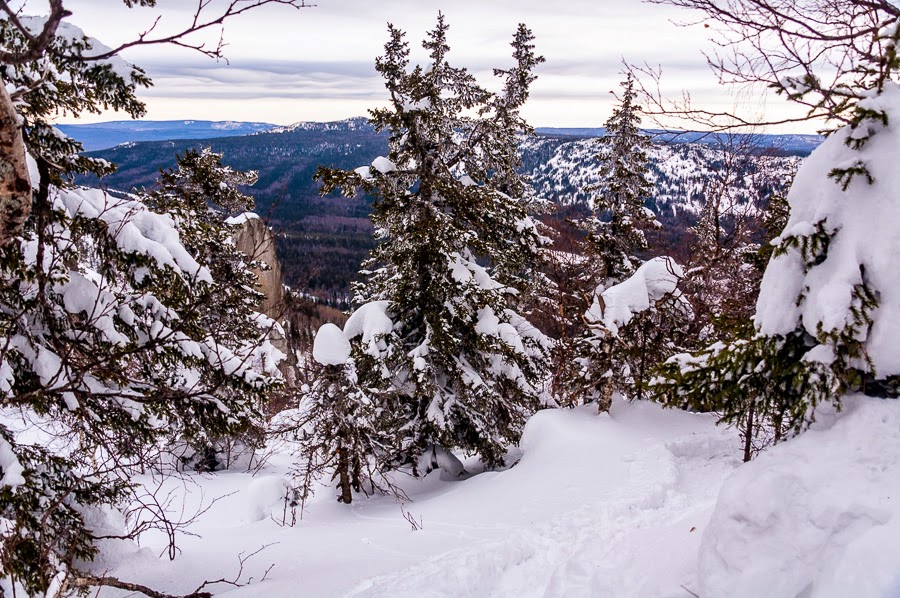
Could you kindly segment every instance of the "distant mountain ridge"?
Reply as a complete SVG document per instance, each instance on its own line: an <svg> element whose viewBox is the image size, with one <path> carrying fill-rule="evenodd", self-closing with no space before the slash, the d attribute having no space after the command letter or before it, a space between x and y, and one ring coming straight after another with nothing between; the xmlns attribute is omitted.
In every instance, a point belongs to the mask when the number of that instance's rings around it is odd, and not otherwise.
<svg viewBox="0 0 900 598"><path fill-rule="evenodd" d="M747 145L754 145L761 150L772 150L787 155L807 156L824 141L824 136L809 134L734 134L733 138L747 141ZM732 143L732 136L724 133L711 133L684 131L673 131L657 129L648 129L643 132L651 137L656 144L666 144L689 143L714 146ZM558 137L567 137L580 139L601 137L605 135L605 128L571 128L537 127L536 132L540 135Z"/></svg>
<svg viewBox="0 0 900 598"><path fill-rule="evenodd" d="M108 149L124 143L197 139L211 139L263 133L286 133L294 131L353 131L372 130L365 117L355 117L342 120L329 122L299 122L291 125L283 126L260 122L184 120L173 121L126 120L89 124L75 124L57 125L62 132L82 142L87 152ZM765 150L775 150L785 154L803 156L807 155L824 140L821 135L793 134L762 134L752 136L754 144ZM706 145L719 145L727 139L725 134L647 129L646 133L658 143L698 143ZM605 135L605 129L601 127L564 128L556 127L538 127L537 133L544 136L579 138L595 138Z"/></svg>
<svg viewBox="0 0 900 598"><path fill-rule="evenodd" d="M84 145L85 151L95 151L111 148L121 144L150 141L163 141L173 139L206 139L246 135L275 128L275 124L259 122L189 120L165 121L133 120L121 120L88 124L61 124L56 127L65 134L79 141Z"/></svg>
<svg viewBox="0 0 900 598"><path fill-rule="evenodd" d="M376 132L364 117L326 123L303 123L261 131L245 136L129 143L91 154L117 164L119 169L101 182L111 188L125 190L154 184L160 168L174 167L176 153L207 146L223 154L223 163L237 169L259 171L259 182L247 191L256 198L257 212L267 218L278 233L278 249L288 283L296 288L345 294L348 283L372 245L369 198L320 197L313 175L319 165L352 170L388 153L388 134ZM708 143L656 143L649 155L650 178L655 184L654 196L647 201L669 230L682 229L693 221L712 191L708 185L722 169L728 149ZM562 134L556 133L521 139L522 172L530 176L536 194L564 208L567 214L586 213L593 194L586 190L599 181L596 138ZM761 206L772 190L788 182L800 158L781 149L775 152L751 151L751 165L733 174L727 188L735 201L752 211ZM80 182L96 186L97 179L81 178Z"/></svg>

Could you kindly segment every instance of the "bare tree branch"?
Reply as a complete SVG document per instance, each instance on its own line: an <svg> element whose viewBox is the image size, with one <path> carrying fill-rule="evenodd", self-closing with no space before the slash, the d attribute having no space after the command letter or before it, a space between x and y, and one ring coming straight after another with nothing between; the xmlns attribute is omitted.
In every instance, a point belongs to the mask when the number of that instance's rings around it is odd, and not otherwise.
<svg viewBox="0 0 900 598"><path fill-rule="evenodd" d="M659 90L660 69L648 66L626 65L626 69L639 76L651 116L675 118L715 131L737 130L744 127L781 125L819 119L828 127L853 123L854 108L863 90L880 90L898 68L896 57L897 34L890 29L900 18L900 6L892 0L647 0L653 3L685 8L701 15L692 25L701 24L710 31L715 50L706 55L707 62L721 85L760 89L767 88L806 109L803 116L773 119L742 116L735 111L717 111L696 106L688 93L676 100L670 100Z"/></svg>

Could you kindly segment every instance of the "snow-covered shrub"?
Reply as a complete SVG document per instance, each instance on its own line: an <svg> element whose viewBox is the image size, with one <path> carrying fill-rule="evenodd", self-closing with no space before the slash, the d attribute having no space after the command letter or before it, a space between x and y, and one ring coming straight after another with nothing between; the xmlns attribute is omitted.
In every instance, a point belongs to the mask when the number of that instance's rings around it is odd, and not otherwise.
<svg viewBox="0 0 900 598"><path fill-rule="evenodd" d="M367 374L357 366L360 359L366 360L364 344L351 348L350 338L357 336L353 329L362 328L365 343L384 333L379 321L387 321L387 329L392 325L384 312L367 308L383 306L382 302L365 306L350 317L344 331L330 323L322 325L315 338L313 357L320 366L311 385L301 390L299 409L287 431L294 441L296 461L293 477L298 490L301 508L312 493L314 484L328 474L339 490L338 501L348 504L352 502L354 492L368 495L376 491L388 492L394 489L392 483L381 474L387 469L393 435L385 428L393 414L380 412L385 407L375 402L370 386L378 381L359 377ZM396 418L393 423L400 426Z"/></svg>
<svg viewBox="0 0 900 598"><path fill-rule="evenodd" d="M684 274L680 266L669 257L656 257L642 264L632 276L620 284L604 289L603 285L597 288L592 305L584 315L590 334L584 342L579 360L580 368L578 383L585 391L584 402L596 402L601 411L609 410L614 390L635 398L641 398L651 369L674 352L673 340L677 337L680 323L690 314L690 308L677 287Z"/></svg>

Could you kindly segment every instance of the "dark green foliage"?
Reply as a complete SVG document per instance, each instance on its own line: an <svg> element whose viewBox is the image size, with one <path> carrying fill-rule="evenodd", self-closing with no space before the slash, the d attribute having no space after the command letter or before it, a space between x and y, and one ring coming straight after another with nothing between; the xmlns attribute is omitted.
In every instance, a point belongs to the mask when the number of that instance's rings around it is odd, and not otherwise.
<svg viewBox="0 0 900 598"><path fill-rule="evenodd" d="M253 210L253 199L242 192L242 188L252 185L258 180L256 172L241 172L222 165L222 156L205 147L202 151L189 150L177 158L177 169L161 172L158 187L141 198L153 210L171 216L179 232L180 242L193 257L205 265L210 274L209 282L193 281L194 288L191 312L196 318L192 329L227 346L244 348L263 345L268 330L277 324L254 312L263 297L256 289L257 278L250 268L266 268L263 262L251 262L249 257L236 249L232 241L237 228L225 222L227 216ZM237 434L251 444L259 441L251 429L260 423L248 420L218 432L215 426L189 427L179 431L198 451L212 451L207 461L218 463L215 454L221 452L222 444ZM214 392L219 401L229 395L232 401L250 403L254 413L259 412L274 387L271 383L256 387L252 384L234 386L233 381L220 372L205 385L218 389ZM275 365L268 356L260 355L252 365L277 377ZM160 289L187 294L178 288L180 280L170 274L160 281ZM177 302L177 297L158 292L156 296L164 303Z"/></svg>
<svg viewBox="0 0 900 598"><path fill-rule="evenodd" d="M251 311L258 297L248 267L232 249L229 226L213 218L197 190L188 185L193 165L186 162L149 201L172 210L171 219L150 213L143 203L104 197L100 191L55 189L44 178L21 244L6 246L0 254L2 271L0 329L4 395L0 403L26 421L40 422L42 434L26 443L15 440L11 427L0 427L25 471L26 483L14 489L3 488L0 510L13 521L15 534L3 537L3 552L13 559L35 541L42 552L37 561L11 563L8 572L32 571L16 581L43 584L56 575L58 562L71 569L75 558L88 559L93 550L92 527L80 519L102 505L115 507L127 498L129 475L160 442L185 437L200 446L222 437L245 433L257 418L260 405L274 383L263 373L257 349L264 340L266 328ZM44 271L30 255L50 266ZM186 251L177 236L183 231ZM34 492L52 498L42 502ZM38 511L30 510L29 504L41 504ZM13 519L28 511L33 517Z"/></svg>
<svg viewBox="0 0 900 598"><path fill-rule="evenodd" d="M373 369L378 386L376 400L404 425L396 433L389 461L398 465L409 464L417 474L419 458L430 445L477 452L489 466L502 464L506 444L517 441L527 415L537 406L536 385L541 374L544 348L541 335L514 310L536 267L542 239L527 212L527 183L518 173L516 134L532 132L517 112L527 98L533 70L543 59L533 54L531 31L520 25L513 42L515 67L494 72L505 82L500 94L481 87L467 70L448 64L447 25L441 16L423 44L431 57L427 66L411 66L404 34L392 26L384 55L375 61L391 97L391 107L371 111L374 127L390 135L390 152L369 169L353 171L322 169L318 175L325 193L340 187L349 197L361 190L375 195L372 217L378 243L356 289L357 304L386 300L393 328L371 352Z"/></svg>
<svg viewBox="0 0 900 598"><path fill-rule="evenodd" d="M0 554L0 564L5 576L18 580L30 595L42 595L57 573L60 564L71 567L74 561L90 561L96 553L95 538L85 520L85 509L118 503L128 498L127 485L121 480L105 477L96 478L77 474L73 471L72 458L59 457L45 447L30 445L18 446L10 433L0 425L0 445L14 453L22 470L23 484L18 486L0 485L0 517L5 519ZM88 459L88 454L80 454L77 459ZM10 473L0 468L0 476Z"/></svg>
<svg viewBox="0 0 900 598"><path fill-rule="evenodd" d="M635 255L648 249L645 231L658 227L655 214L645 207L645 202L651 197L653 189L647 177L649 169L647 152L651 146L651 140L639 130L642 109L636 102L633 77L629 74L622 84L623 90L621 101L605 125L606 133L599 141L601 149L597 158L600 163L600 181L594 189L593 216L579 223L587 233L585 251L597 273L597 282L606 286L622 281L634 272L639 262Z"/></svg>
<svg viewBox="0 0 900 598"><path fill-rule="evenodd" d="M727 345L719 343L695 354L677 355L658 368L651 390L655 398L666 406L702 412L717 412L721 422L739 427L745 442L744 459L749 460L761 447L784 439L789 432L798 432L809 423L812 412L818 404L836 400L842 389L838 378L828 368L802 359L813 344L802 333L783 337L756 336L749 340L739 340Z"/></svg>

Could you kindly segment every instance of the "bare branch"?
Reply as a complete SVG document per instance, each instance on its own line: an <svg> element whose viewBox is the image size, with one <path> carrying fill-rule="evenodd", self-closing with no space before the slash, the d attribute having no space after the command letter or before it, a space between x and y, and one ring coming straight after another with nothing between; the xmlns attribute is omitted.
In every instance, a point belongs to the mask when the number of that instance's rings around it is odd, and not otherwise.
<svg viewBox="0 0 900 598"><path fill-rule="evenodd" d="M743 127L781 125L817 119L829 125L852 124L859 93L865 90L879 90L899 67L892 57L897 35L884 32L900 18L900 6L891 0L648 0L653 3L689 9L703 16L690 24L701 24L710 31L715 50L706 56L707 62L720 84L741 88L770 89L807 110L803 116L774 119L743 117L735 111L719 111L696 107L687 93L677 100L669 100L660 92L659 71L648 66L626 65L626 69L641 77L642 90L651 116L675 118L715 131L737 130Z"/></svg>
<svg viewBox="0 0 900 598"><path fill-rule="evenodd" d="M160 23L161 19L159 16L148 29L138 35L136 39L122 44L115 48L103 53L89 56L65 56L73 60L90 61L104 60L120 54L124 50L140 46L169 44L196 51L211 58L224 59L223 51L226 45L224 41L224 29L220 34L217 44L213 47L209 47L204 43L193 43L185 40L191 35L212 28L223 25L225 21L266 5L279 5L298 9L314 7L314 4L307 4L305 0L231 0L227 7L214 14L209 14L209 0L200 0L191 19L190 25L176 33L155 37L151 35Z"/></svg>

